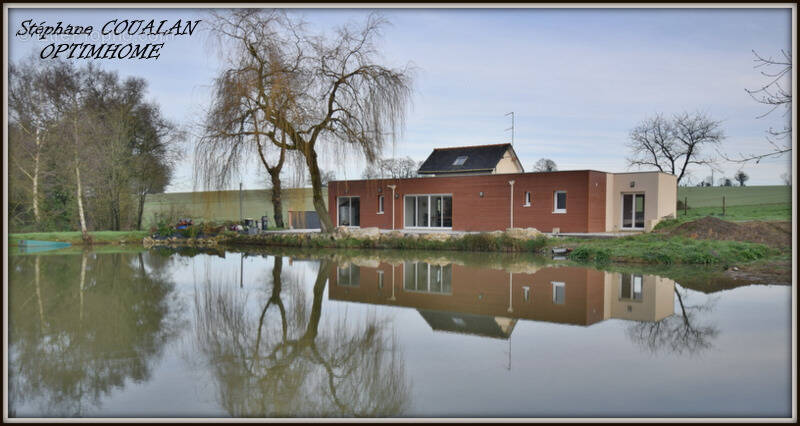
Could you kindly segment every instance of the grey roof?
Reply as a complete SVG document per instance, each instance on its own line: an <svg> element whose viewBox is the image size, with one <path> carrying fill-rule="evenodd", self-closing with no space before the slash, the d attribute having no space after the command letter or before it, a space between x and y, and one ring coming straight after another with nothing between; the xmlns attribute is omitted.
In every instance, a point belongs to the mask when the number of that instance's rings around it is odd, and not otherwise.
<svg viewBox="0 0 800 426"><path fill-rule="evenodd" d="M472 172L491 172L502 158L506 151L511 148L511 144L503 144L472 146L448 148L438 148L434 150L420 167L418 171L419 174L438 174ZM460 165L453 164L458 158L466 155L466 161Z"/></svg>
<svg viewBox="0 0 800 426"><path fill-rule="evenodd" d="M461 333L503 339L508 339L513 331L513 326L509 331L504 331L492 316L463 313L454 313L448 312L418 309L419 313L431 327L434 331L443 331Z"/></svg>

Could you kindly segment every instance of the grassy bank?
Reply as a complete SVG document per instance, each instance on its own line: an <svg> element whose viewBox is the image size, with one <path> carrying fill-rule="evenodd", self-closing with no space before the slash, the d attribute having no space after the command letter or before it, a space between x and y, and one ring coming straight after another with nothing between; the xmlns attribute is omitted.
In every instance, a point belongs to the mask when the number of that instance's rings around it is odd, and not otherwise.
<svg viewBox="0 0 800 426"><path fill-rule="evenodd" d="M265 246L272 246L306 248L387 249L416 250L441 250L491 252L540 252L548 245L548 238L543 236L530 239L523 239L513 238L504 234L496 235L488 233L476 234L471 234L445 239L429 239L422 236L407 237L382 234L379 238L373 239L347 237L335 239L328 235L307 233L305 234L277 234L255 235L226 234L219 242L224 245Z"/></svg>
<svg viewBox="0 0 800 426"><path fill-rule="evenodd" d="M48 241L67 242L75 245L79 245L83 244L80 231L69 231L67 232L46 232L9 234L8 241L9 245L18 245L20 240L33 240ZM141 244L143 238L149 235L147 231L98 231L89 233L92 239L92 244Z"/></svg>
<svg viewBox="0 0 800 426"><path fill-rule="evenodd" d="M656 234L644 234L629 237L606 239L567 239L551 241L551 245L571 248L570 259L574 261L603 263L611 262L662 264L690 264L731 266L761 260L780 255L782 251L761 244L733 241L705 240Z"/></svg>

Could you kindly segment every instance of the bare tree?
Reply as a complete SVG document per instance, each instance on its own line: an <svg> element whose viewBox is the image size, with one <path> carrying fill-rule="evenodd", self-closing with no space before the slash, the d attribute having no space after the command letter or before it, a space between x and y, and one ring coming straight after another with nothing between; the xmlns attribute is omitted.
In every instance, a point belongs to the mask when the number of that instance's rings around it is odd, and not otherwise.
<svg viewBox="0 0 800 426"><path fill-rule="evenodd" d="M634 322L627 330L628 339L653 353L664 351L680 355L698 355L713 347L713 341L719 334L719 329L713 324L704 321L704 315L714 310L715 302L714 298L700 305L689 305L685 299L689 294L684 290L683 296L677 287L674 290L681 310L679 314L672 315L656 322Z"/></svg>
<svg viewBox="0 0 800 426"><path fill-rule="evenodd" d="M8 94L9 112L9 121L19 130L20 138L15 138L22 143L11 145L18 150L17 155L11 154L10 163L18 168L31 182L31 206L36 225L40 222L39 196L40 169L41 159L47 138L47 132L48 124L54 119L52 106L41 88L42 73L34 63L32 58L19 65L9 64L9 90Z"/></svg>
<svg viewBox="0 0 800 426"><path fill-rule="evenodd" d="M739 182L739 186L741 187L745 186L745 181L749 180L749 176L744 172L740 170L734 175L734 179L738 182Z"/></svg>
<svg viewBox="0 0 800 426"><path fill-rule="evenodd" d="M329 182L335 180L336 176L334 172L332 171L323 171L325 170L321 171L321 181L323 186L327 186Z"/></svg>
<svg viewBox="0 0 800 426"><path fill-rule="evenodd" d="M217 384L220 403L232 416L243 417L303 416L314 417L369 417L402 415L408 404L410 392L403 361L398 352L395 339L388 332L388 322L371 316L362 325L343 315L324 320L322 313L325 289L333 264L327 259L322 260L312 289L313 295L310 310L301 284L283 272L283 258L275 255L271 278L271 293L259 310L247 309L247 300L237 292L231 291L232 286L207 284L197 292L195 299L195 341L198 351L205 358Z"/></svg>
<svg viewBox="0 0 800 426"><path fill-rule="evenodd" d="M781 175L781 178L785 185L790 186L792 185L792 180L791 171L787 172L786 172Z"/></svg>
<svg viewBox="0 0 800 426"><path fill-rule="evenodd" d="M390 158L380 159L371 164L367 165L362 174L362 179L391 178L411 178L418 177L417 172L419 168L418 164L409 156L404 158Z"/></svg>
<svg viewBox="0 0 800 426"><path fill-rule="evenodd" d="M557 171L557 167L556 163L552 160L547 158L541 158L533 165L532 170L536 172L550 172Z"/></svg>
<svg viewBox="0 0 800 426"><path fill-rule="evenodd" d="M708 165L713 166L713 160L703 155L702 151L705 147L718 145L725 137L720 127L721 122L713 120L703 113L690 114L685 112L673 116L671 120L666 119L662 114L657 114L653 117L644 120L630 132L630 139L628 146L631 150L631 155L628 159L629 166L641 168L654 168L660 171L672 174L677 176L677 180L679 184L687 173L687 168L692 165Z"/></svg>
<svg viewBox="0 0 800 426"><path fill-rule="evenodd" d="M333 35L313 33L302 21L294 19L282 11L254 9L238 9L215 15L213 29L224 45L223 51L232 52L233 57L247 57L251 66L280 72L262 74L265 78L244 82L258 87L252 108L257 108L266 127L251 130L247 133L264 137L278 148L301 152L310 175L315 209L320 217L323 233L334 229L322 192L322 181L318 158L320 150L326 144L340 155L350 152L360 153L370 162L374 162L387 142L393 139L404 123L405 113L411 98L411 80L409 68L393 69L378 64L379 54L375 42L384 20L371 14L362 28L343 26Z"/></svg>
<svg viewBox="0 0 800 426"><path fill-rule="evenodd" d="M756 69L762 68L761 74L767 79L765 84L757 89L744 89L755 101L768 106L767 111L756 118L762 119L778 109L784 108L784 126L780 129L775 129L771 126L766 132L766 139L771 147L768 152L761 154L738 154L738 158L734 159L724 156L727 160L737 162L746 162L753 161L757 163L764 158L777 157L792 151L791 138L791 107L792 103L791 80L791 72L792 66L791 51L781 49L781 57L775 59L771 57L765 58L753 51L755 65Z"/></svg>

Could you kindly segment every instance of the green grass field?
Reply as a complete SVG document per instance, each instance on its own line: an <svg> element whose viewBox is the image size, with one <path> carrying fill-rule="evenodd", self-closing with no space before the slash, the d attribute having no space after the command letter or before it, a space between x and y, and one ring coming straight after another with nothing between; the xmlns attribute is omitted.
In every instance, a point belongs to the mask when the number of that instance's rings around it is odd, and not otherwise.
<svg viewBox="0 0 800 426"><path fill-rule="evenodd" d="M681 223L687 221L698 219L707 216L714 216L724 220L737 222L754 220L771 221L791 221L792 215L791 203L782 203L780 204L744 205L732 206L726 206L724 216L722 207L711 207L691 208L686 211L682 210L677 212L677 217Z"/></svg>
<svg viewBox="0 0 800 426"><path fill-rule="evenodd" d="M82 244L81 232L77 231L69 231L67 232L49 232L9 234L8 241L9 245L17 245L20 240L34 240L49 241L68 242L74 244ZM142 239L150 234L146 231L97 231L89 233L92 239L93 243L99 244L120 243L141 243Z"/></svg>
<svg viewBox="0 0 800 426"><path fill-rule="evenodd" d="M710 207L719 207L721 210L723 195L727 206L759 205L766 204L781 204L785 203L791 205L791 186L746 186L744 187L679 187L677 192L678 200L682 201L688 198L688 204L690 208Z"/></svg>

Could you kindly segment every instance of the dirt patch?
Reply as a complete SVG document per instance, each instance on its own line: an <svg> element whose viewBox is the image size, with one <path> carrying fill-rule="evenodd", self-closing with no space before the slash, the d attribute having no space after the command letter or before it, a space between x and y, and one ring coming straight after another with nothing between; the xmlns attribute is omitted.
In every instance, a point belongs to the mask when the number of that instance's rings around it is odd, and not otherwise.
<svg viewBox="0 0 800 426"><path fill-rule="evenodd" d="M696 220L684 223L672 229L663 232L667 235L701 239L725 240L758 243L778 248L791 248L791 222L776 222L754 221L738 223L726 221L710 216Z"/></svg>

